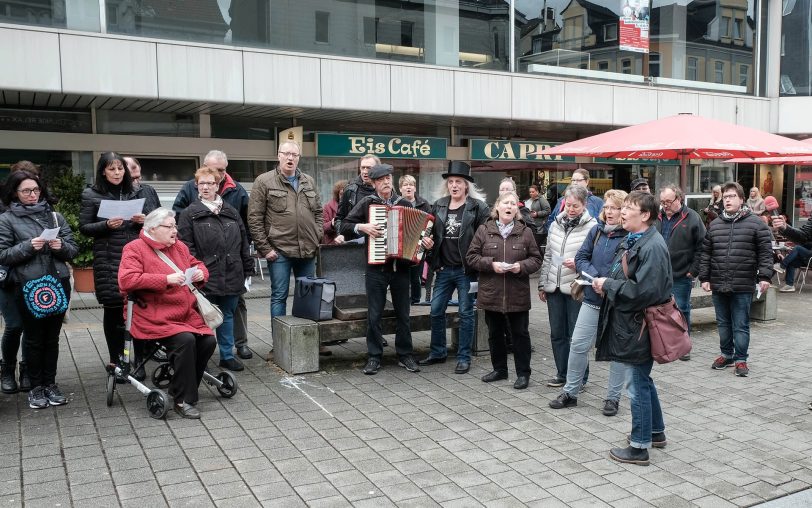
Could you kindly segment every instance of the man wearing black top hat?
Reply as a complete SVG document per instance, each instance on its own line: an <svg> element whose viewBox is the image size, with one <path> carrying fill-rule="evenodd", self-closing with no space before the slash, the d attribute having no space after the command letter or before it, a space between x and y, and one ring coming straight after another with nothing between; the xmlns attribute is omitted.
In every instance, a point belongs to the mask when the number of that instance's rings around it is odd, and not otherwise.
<svg viewBox="0 0 812 508"><path fill-rule="evenodd" d="M419 365L429 365L445 362L447 357L446 312L449 299L456 288L458 295L460 321L456 373L461 374L467 373L470 367L473 337L475 322L472 296L469 291L473 275L464 262L465 257L476 230L488 219L490 211L480 190L474 185L470 165L460 161L451 161L447 172L442 175L446 180L445 195L434 203L432 210L435 220L430 265L436 276L431 303L431 349L429 355L420 361Z"/></svg>
<svg viewBox="0 0 812 508"><path fill-rule="evenodd" d="M410 372L419 372L419 367L413 356L412 338L409 323L410 301L410 282L409 269L412 264L405 260L388 259L383 265L367 265L366 276L366 289L368 300L368 324L367 337L368 359L362 373L369 375L375 375L380 368L383 349L383 337L381 323L381 316L386 300L387 286L389 289L396 316L395 348L399 359L399 365ZM411 203L395 193L392 181L393 166L386 164L376 164L369 172L369 177L375 190L374 194L365 197L357 202L341 224L339 232L348 240L366 235L371 238L377 238L383 234L381 226L369 222L369 207L372 203L393 206L412 207ZM429 248L431 242L424 239L424 247Z"/></svg>

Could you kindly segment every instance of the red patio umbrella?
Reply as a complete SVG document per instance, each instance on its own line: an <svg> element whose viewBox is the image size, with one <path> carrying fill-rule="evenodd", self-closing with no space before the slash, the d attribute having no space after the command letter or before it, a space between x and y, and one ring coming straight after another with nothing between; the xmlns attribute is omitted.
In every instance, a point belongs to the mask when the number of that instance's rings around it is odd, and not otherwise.
<svg viewBox="0 0 812 508"><path fill-rule="evenodd" d="M538 155L555 155L652 159L679 159L681 163L681 186L685 185L687 180L686 167L690 159L713 159L748 158L799 155L812 155L812 145L755 129L690 114L681 114L615 130L542 150Z"/></svg>

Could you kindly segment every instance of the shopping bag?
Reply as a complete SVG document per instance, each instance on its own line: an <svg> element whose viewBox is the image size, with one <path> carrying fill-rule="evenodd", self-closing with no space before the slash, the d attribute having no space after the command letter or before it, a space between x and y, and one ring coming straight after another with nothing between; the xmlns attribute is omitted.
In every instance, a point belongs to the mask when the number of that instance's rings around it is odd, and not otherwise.
<svg viewBox="0 0 812 508"><path fill-rule="evenodd" d="M335 282L325 279L310 277L300 277L296 279L292 312L292 316L318 321L322 321L332 319L335 300L335 293L336 289Z"/></svg>

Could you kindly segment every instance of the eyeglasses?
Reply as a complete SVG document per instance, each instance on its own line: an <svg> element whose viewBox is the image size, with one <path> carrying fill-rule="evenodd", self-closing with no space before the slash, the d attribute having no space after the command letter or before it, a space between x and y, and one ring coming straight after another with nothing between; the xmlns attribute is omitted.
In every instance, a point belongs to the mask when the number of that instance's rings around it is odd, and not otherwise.
<svg viewBox="0 0 812 508"><path fill-rule="evenodd" d="M217 182L198 182L197 185L199 187L216 186L218 185Z"/></svg>
<svg viewBox="0 0 812 508"><path fill-rule="evenodd" d="M608 211L620 211L621 209L621 208L613 206L602 206L603 210Z"/></svg>
<svg viewBox="0 0 812 508"><path fill-rule="evenodd" d="M300 154L291 152L278 152L278 155L282 158L291 158L295 159L300 157Z"/></svg>
<svg viewBox="0 0 812 508"><path fill-rule="evenodd" d="M587 180L583 178L571 178L571 182L575 183L584 182Z"/></svg>
<svg viewBox="0 0 812 508"><path fill-rule="evenodd" d="M663 207L668 207L676 201L675 199L673 200L661 200L660 202Z"/></svg>
<svg viewBox="0 0 812 508"><path fill-rule="evenodd" d="M721 197L724 199L735 199L739 198L738 194L726 194Z"/></svg>
<svg viewBox="0 0 812 508"><path fill-rule="evenodd" d="M39 195L41 193L41 189L38 187L34 188L26 189L19 189L18 192L23 195L28 196L32 195L33 194Z"/></svg>
<svg viewBox="0 0 812 508"><path fill-rule="evenodd" d="M165 228L172 230L178 230L177 225L160 225L156 227L160 227Z"/></svg>

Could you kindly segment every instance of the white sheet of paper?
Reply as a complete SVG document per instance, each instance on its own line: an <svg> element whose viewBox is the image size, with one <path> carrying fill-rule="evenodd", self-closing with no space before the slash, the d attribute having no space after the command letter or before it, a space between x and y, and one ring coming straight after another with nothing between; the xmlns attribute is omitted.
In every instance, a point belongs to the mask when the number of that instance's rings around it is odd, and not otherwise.
<svg viewBox="0 0 812 508"><path fill-rule="evenodd" d="M60 228L49 228L44 230L39 236L40 239L48 241L56 239L58 235Z"/></svg>
<svg viewBox="0 0 812 508"><path fill-rule="evenodd" d="M591 286L593 282L589 281L580 279L575 279L575 282L580 285L586 286L587 285Z"/></svg>
<svg viewBox="0 0 812 508"><path fill-rule="evenodd" d="M197 268L195 267L191 267L186 269L184 273L185 279L185 284L191 286L192 284L192 279L195 274L197 270Z"/></svg>
<svg viewBox="0 0 812 508"><path fill-rule="evenodd" d="M107 219L116 217L128 220L133 216L142 213L145 200L144 198L124 201L116 200L101 200L97 217Z"/></svg>
<svg viewBox="0 0 812 508"><path fill-rule="evenodd" d="M250 292L251 290L251 286L252 282L251 277L246 277L244 282L244 286L245 286L247 292Z"/></svg>
<svg viewBox="0 0 812 508"><path fill-rule="evenodd" d="M565 258L561 255L556 254L552 254L552 258L551 262L553 266L561 266Z"/></svg>
<svg viewBox="0 0 812 508"><path fill-rule="evenodd" d="M470 283L470 287L468 293L470 294L477 293L478 291L478 281L474 281Z"/></svg>
<svg viewBox="0 0 812 508"><path fill-rule="evenodd" d="M587 273L581 273L580 276L587 280L591 284L592 279L593 281L593 276L592 276Z"/></svg>

